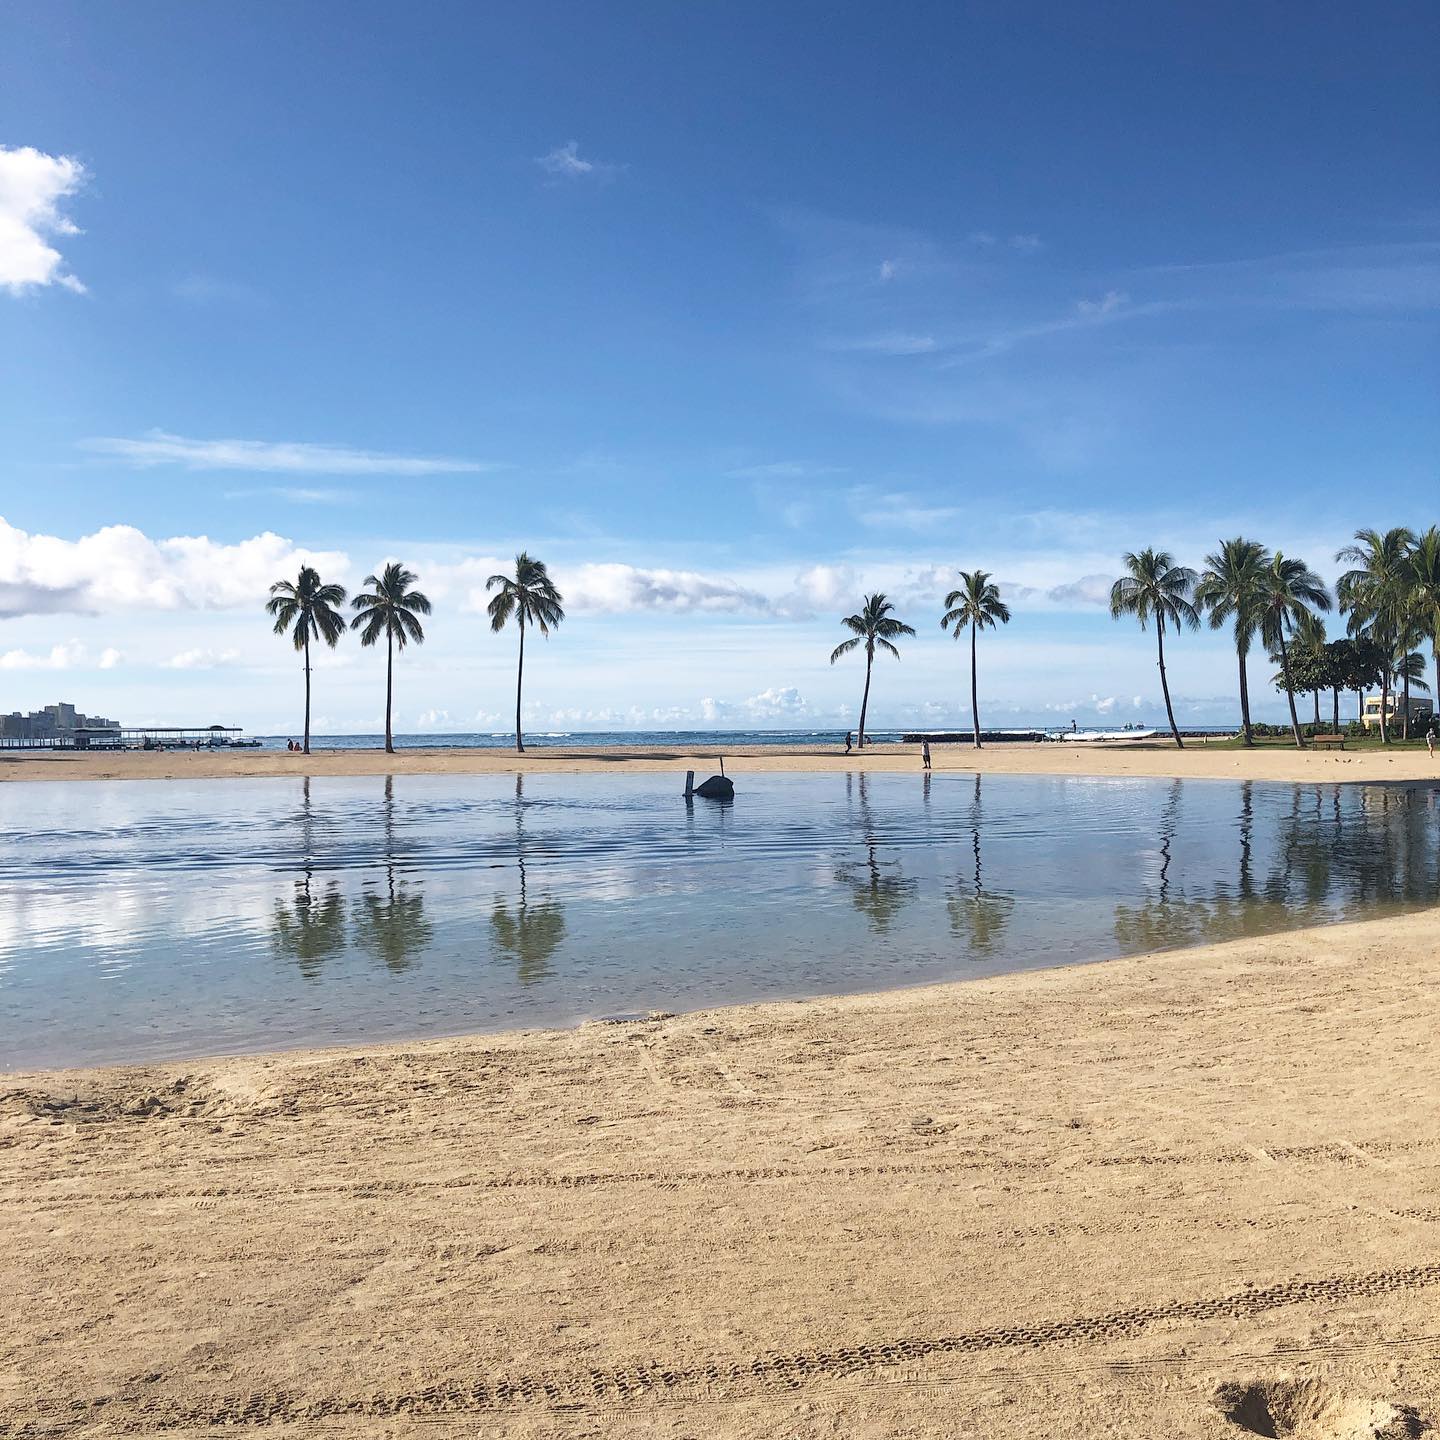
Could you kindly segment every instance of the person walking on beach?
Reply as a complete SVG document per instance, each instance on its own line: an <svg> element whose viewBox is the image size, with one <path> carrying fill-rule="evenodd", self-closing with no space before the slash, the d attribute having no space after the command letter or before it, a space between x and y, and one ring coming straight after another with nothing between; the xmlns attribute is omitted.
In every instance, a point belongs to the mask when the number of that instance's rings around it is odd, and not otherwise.
<svg viewBox="0 0 1440 1440"><path fill-rule="evenodd" d="M1429 757L1433 760L1435 752L1435 746L1437 735L1437 724L1436 720L1432 718L1431 722L1426 732L1425 736Z"/></svg>
<svg viewBox="0 0 1440 1440"><path fill-rule="evenodd" d="M925 771L931 770L931 759L930 742L926 739L922 741L922 753L923 767Z"/></svg>
<svg viewBox="0 0 1440 1440"><path fill-rule="evenodd" d="M853 747L853 732L847 731L845 738L845 753L848 757L852 753Z"/></svg>

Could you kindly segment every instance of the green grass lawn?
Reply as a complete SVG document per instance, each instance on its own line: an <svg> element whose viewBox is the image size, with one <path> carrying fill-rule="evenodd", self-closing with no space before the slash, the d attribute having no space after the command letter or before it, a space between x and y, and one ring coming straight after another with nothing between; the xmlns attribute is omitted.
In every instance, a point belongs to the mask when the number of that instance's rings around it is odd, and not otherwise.
<svg viewBox="0 0 1440 1440"><path fill-rule="evenodd" d="M1385 749L1376 731L1368 735L1360 736L1345 734L1345 751L1365 751ZM1287 733L1284 737L1254 737L1254 749L1294 749L1294 738ZM1187 740L1187 744L1200 744L1209 749L1245 749L1243 741L1238 738L1213 739L1206 741ZM1422 735L1405 742L1393 736L1389 747L1391 751L1425 749L1425 743ZM1322 733L1332 733L1327 725Z"/></svg>

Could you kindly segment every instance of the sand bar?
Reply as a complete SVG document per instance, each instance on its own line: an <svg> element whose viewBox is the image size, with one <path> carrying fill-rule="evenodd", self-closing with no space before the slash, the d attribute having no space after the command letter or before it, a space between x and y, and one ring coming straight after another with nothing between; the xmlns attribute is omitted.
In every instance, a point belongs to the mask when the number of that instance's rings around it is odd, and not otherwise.
<svg viewBox="0 0 1440 1440"><path fill-rule="evenodd" d="M509 749L445 749L404 751L316 749L309 757L280 750L85 753L81 752L0 751L0 784L7 780L88 780L256 777L290 775L474 774L680 772L693 767L702 776L715 770L716 752L632 746L531 748L522 756ZM1387 782L1440 781L1440 755L1433 761L1423 748L1337 752L1266 747L1245 751L1192 742L1183 749L1160 741L1131 744L1018 743L985 747L978 754L969 745L932 746L934 769L941 771L1059 775L1343 782ZM842 747L743 747L724 751L725 769L733 776L770 771L916 771L921 764L918 746L888 744L846 757Z"/></svg>
<svg viewBox="0 0 1440 1440"><path fill-rule="evenodd" d="M1232 1404L1290 1404L1317 1418L1301 1436L1401 1436L1440 1416L1440 968L1434 912L1177 952L916 990L410 1045L9 1077L0 1083L0 1273L8 1319L0 1334L0 1433L312 1436L1244 1436L1212 1402L1225 1385Z"/></svg>

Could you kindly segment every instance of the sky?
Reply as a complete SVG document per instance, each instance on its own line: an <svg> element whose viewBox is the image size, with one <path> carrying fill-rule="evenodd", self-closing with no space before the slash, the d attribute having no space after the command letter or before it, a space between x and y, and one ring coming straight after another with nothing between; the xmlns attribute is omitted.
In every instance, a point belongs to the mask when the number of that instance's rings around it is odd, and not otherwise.
<svg viewBox="0 0 1440 1440"><path fill-rule="evenodd" d="M0 711L66 701L129 723L232 723L263 734L297 731L304 687L297 657L262 614L268 586L308 562L351 589L390 558L415 569L435 613L397 673L397 731L499 730L513 717L515 635L489 632L484 581L524 549L546 561L566 599L566 623L527 654L526 722L535 729L852 726L864 662L828 657L865 592L883 588L918 635L877 665L870 719L879 726L969 724L968 655L938 624L960 568L992 572L1014 618L980 643L981 713L987 725L1163 721L1152 637L1109 617L1106 598L1125 551L1160 545L1197 568L1222 537L1245 532L1334 576L1334 551L1360 526L1440 524L1440 8L1432 4L860 3L372 3L368 0L119 5L9 0L0 29ZM316 730L376 731L383 715L383 657L348 637L316 663ZM1235 658L1222 632L1177 639L1169 670L1182 725L1236 720ZM1257 718L1282 716L1263 654L1252 665Z"/></svg>

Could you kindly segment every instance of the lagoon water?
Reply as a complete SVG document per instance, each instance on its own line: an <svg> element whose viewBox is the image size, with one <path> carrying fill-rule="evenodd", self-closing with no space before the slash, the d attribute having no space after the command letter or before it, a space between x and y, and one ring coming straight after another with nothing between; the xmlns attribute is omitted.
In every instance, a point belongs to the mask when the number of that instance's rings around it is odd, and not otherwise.
<svg viewBox="0 0 1440 1440"><path fill-rule="evenodd" d="M733 805L683 800L678 775L435 776L9 785L0 790L0 1068L105 1063L578 1022L587 1017L857 991L1107 957L1429 905L1440 899L1440 806L1432 789L935 774L744 775Z"/></svg>

